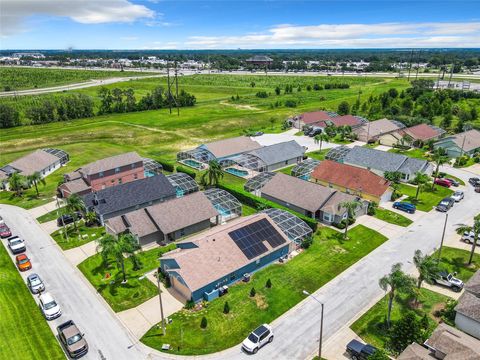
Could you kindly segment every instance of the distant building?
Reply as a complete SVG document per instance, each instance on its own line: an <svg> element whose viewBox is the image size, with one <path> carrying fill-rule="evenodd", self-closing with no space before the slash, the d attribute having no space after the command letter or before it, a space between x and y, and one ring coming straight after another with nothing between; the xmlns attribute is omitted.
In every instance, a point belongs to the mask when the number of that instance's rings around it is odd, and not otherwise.
<svg viewBox="0 0 480 360"><path fill-rule="evenodd" d="M480 131L473 129L467 131L443 138L435 143L434 146L435 149L439 148L443 148L446 152L449 157L456 158L462 155L467 155L471 156L480 150Z"/></svg>
<svg viewBox="0 0 480 360"><path fill-rule="evenodd" d="M255 55L247 59L246 60L247 65L248 64L266 66L271 65L273 61L273 59L267 56L263 55Z"/></svg>

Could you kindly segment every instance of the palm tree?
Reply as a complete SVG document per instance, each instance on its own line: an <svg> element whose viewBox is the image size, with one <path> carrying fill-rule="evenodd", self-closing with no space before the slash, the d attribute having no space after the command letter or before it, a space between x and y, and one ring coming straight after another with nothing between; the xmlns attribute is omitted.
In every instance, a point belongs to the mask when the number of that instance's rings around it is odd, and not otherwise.
<svg viewBox="0 0 480 360"><path fill-rule="evenodd" d="M328 141L330 138L330 137L327 133L323 132L314 136L314 142L317 144L319 144L319 152L321 152L323 141L328 142Z"/></svg>
<svg viewBox="0 0 480 360"><path fill-rule="evenodd" d="M396 292L411 293L414 286L414 282L413 278L403 272L401 268L403 264L397 263L392 266L390 273L382 277L379 281L379 285L381 289L385 291L389 291L388 296L389 300L388 304L387 321L387 325L390 329L391 319L391 312L393 304L393 301L396 295Z"/></svg>
<svg viewBox="0 0 480 360"><path fill-rule="evenodd" d="M123 279L122 283L127 283L125 268L125 254L135 263L135 251L139 250L140 246L136 238L131 233L119 234L118 240L113 235L109 234L97 239L97 250L101 255L105 264L107 264L109 258L113 258L117 264L117 268L121 270Z"/></svg>
<svg viewBox="0 0 480 360"><path fill-rule="evenodd" d="M416 194L415 199L418 200L418 197L421 191L427 186L430 181L430 177L427 175L423 173L419 172L417 172L413 181L417 186Z"/></svg>
<svg viewBox="0 0 480 360"><path fill-rule="evenodd" d="M417 280L417 295L422 285L423 281L429 282L430 280L437 279L439 271L438 262L433 256L425 255L422 254L421 250L416 250L413 258L413 262L419 274ZM418 303L418 298L416 295L415 303Z"/></svg>
<svg viewBox="0 0 480 360"><path fill-rule="evenodd" d="M85 215L85 219L87 226L90 226L96 223L97 221L97 216L95 212L93 211L87 211Z"/></svg>
<svg viewBox="0 0 480 360"><path fill-rule="evenodd" d="M347 210L347 221L345 222L345 226L344 239L346 239L348 230L349 219L351 219L355 217L355 212L357 208L361 206L361 203L357 200L354 200L350 201L345 201L340 203L340 207L341 207Z"/></svg>
<svg viewBox="0 0 480 360"><path fill-rule="evenodd" d="M398 193L399 188L399 184L401 180L402 176L402 175L400 172L396 171L386 171L384 174L384 178L389 181L391 182L391 186L393 189L394 190L394 194L397 193Z"/></svg>
<svg viewBox="0 0 480 360"><path fill-rule="evenodd" d="M9 183L10 189L14 191L16 195L20 197L22 194L23 190L27 184L26 178L18 173L16 172L11 175L9 179Z"/></svg>
<svg viewBox="0 0 480 360"><path fill-rule="evenodd" d="M473 232L474 234L474 238L472 242L472 247L470 253L468 264L470 266L472 263L475 251L477 241L478 241L480 233L480 214L474 217L474 221L473 226L468 226L464 224L460 224L457 228L457 233L461 234L465 232Z"/></svg>
<svg viewBox="0 0 480 360"><path fill-rule="evenodd" d="M435 181L437 180L439 172L441 166L448 162L449 158L444 154L444 150L442 148L438 148L432 155L432 161L435 164L436 168L434 172L434 180L432 184L432 190L434 189Z"/></svg>
<svg viewBox="0 0 480 360"><path fill-rule="evenodd" d="M38 197L39 195L38 184L42 184L44 187L46 184L45 180L38 171L26 177L28 181L29 184L34 184L37 196Z"/></svg>
<svg viewBox="0 0 480 360"><path fill-rule="evenodd" d="M77 225L76 221L77 219L76 212L79 211L83 211L85 208L85 204L84 204L82 199L77 194L73 194L67 198L65 209L66 207L66 212L72 216L74 221L73 220L75 230L77 230Z"/></svg>
<svg viewBox="0 0 480 360"><path fill-rule="evenodd" d="M212 160L209 162L209 166L208 168L202 176L202 177L201 181L208 186L217 186L221 178L223 178L224 174L220 165L218 161L216 160Z"/></svg>

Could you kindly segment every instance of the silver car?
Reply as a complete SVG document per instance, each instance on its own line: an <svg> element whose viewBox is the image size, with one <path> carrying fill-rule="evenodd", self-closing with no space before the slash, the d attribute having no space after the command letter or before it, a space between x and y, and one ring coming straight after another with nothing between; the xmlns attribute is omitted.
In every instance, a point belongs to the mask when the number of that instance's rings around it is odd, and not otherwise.
<svg viewBox="0 0 480 360"><path fill-rule="evenodd" d="M27 277L27 284L32 293L37 294L45 290L45 287L43 282L39 276L38 274L32 274Z"/></svg>
<svg viewBox="0 0 480 360"><path fill-rule="evenodd" d="M464 197L464 192L462 191L455 191L453 195L450 197L456 201L454 202L458 202L461 201Z"/></svg>

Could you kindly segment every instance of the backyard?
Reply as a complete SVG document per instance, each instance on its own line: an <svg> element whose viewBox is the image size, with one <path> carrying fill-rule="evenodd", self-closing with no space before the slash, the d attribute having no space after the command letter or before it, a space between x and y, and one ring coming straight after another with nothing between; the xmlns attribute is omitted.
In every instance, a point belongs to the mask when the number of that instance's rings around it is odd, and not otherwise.
<svg viewBox="0 0 480 360"><path fill-rule="evenodd" d="M142 342L149 346L160 350L163 343L169 343L172 349L169 353L176 354L189 355L210 353L222 350L241 342L251 330L260 324L270 322L304 299L303 290L313 292L386 241L386 237L362 225L359 225L349 231L349 240L344 241L342 234L329 228L323 227L316 232L312 246L284 264L273 264L255 273L249 284L241 283L230 287L228 294L209 303L207 307L199 311L182 310L171 316L172 322L167 325L167 335L163 337L160 330L154 325L142 338ZM200 330L200 321L205 315L209 324L205 330ZM223 314L224 301L228 301L231 309L228 315ZM248 297L252 286L256 291L255 297ZM271 288L265 287L269 278L272 284ZM252 317L253 312L256 316Z"/></svg>
<svg viewBox="0 0 480 360"><path fill-rule="evenodd" d="M440 202L443 198L448 197L454 192L446 187L436 185L432 191L431 185L419 193L418 199L419 200L415 199L416 191L416 187L410 185L404 184L399 184L399 191L403 194L408 196L404 201L410 202L416 205L417 210L424 211L428 212Z"/></svg>

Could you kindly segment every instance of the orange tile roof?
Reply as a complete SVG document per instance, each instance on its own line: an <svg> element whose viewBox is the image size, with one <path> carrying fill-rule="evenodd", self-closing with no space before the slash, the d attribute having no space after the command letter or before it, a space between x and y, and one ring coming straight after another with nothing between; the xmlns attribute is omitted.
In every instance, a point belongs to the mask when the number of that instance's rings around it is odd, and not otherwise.
<svg viewBox="0 0 480 360"><path fill-rule="evenodd" d="M306 124L310 124L326 120L330 120L332 119L330 115L325 111L317 111L313 112L308 112L301 115L300 116L301 120Z"/></svg>
<svg viewBox="0 0 480 360"><path fill-rule="evenodd" d="M314 170L311 176L313 178L350 189L360 191L364 193L376 196L381 196L386 192L389 187L390 183L383 178L366 169L365 169L328 160L324 160Z"/></svg>

